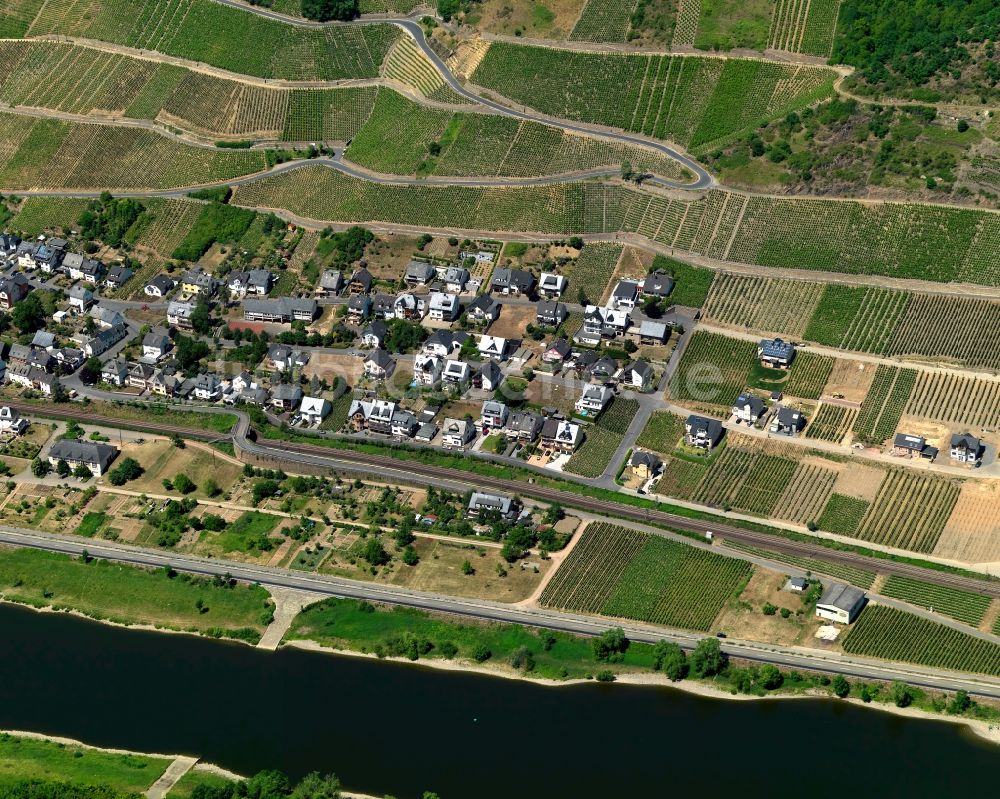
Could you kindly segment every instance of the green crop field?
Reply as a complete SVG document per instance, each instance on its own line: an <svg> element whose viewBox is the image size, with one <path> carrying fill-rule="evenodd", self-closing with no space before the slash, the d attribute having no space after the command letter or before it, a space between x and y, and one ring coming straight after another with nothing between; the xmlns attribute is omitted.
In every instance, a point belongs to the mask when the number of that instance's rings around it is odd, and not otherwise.
<svg viewBox="0 0 1000 799"><path fill-rule="evenodd" d="M657 255L651 267L655 270L660 269L671 275L675 281L674 289L669 298L669 302L681 306L699 308L703 306L710 291L717 274L710 270L690 265L665 256Z"/></svg>
<svg viewBox="0 0 1000 799"><path fill-rule="evenodd" d="M822 284L734 274L724 272L717 275L704 306L704 313L706 317L729 325L797 337L804 336L807 321L812 317L820 298L823 288Z"/></svg>
<svg viewBox="0 0 1000 799"><path fill-rule="evenodd" d="M639 408L638 400L616 397L600 415L597 422L587 427L585 441L569 459L564 467L566 471L586 477L595 478L601 476L609 464L611 458L622 441L625 433Z"/></svg>
<svg viewBox="0 0 1000 799"><path fill-rule="evenodd" d="M890 438L895 433L916 381L917 374L915 370L879 365L872 383L855 419L852 430L859 440L878 445Z"/></svg>
<svg viewBox="0 0 1000 799"><path fill-rule="evenodd" d="M820 517L817 521L819 528L825 531L850 536L854 536L870 506L869 502L858 498L834 493L831 496Z"/></svg>
<svg viewBox="0 0 1000 799"><path fill-rule="evenodd" d="M980 624L992 600L987 596L949 587L928 583L904 576L890 575L879 592L883 595L906 601L948 616L975 627Z"/></svg>
<svg viewBox="0 0 1000 799"><path fill-rule="evenodd" d="M638 0L588 0L580 16L569 37L572 40L596 42L624 42L630 26L630 18Z"/></svg>
<svg viewBox="0 0 1000 799"><path fill-rule="evenodd" d="M267 167L263 152L225 150L188 146L143 129L17 117L18 122L27 119L31 124L16 148L0 149L0 186L7 190L42 188L70 188L110 190L133 189L160 189L191 186L225 180L261 171ZM0 128L5 127L12 115L0 114Z"/></svg>
<svg viewBox="0 0 1000 799"><path fill-rule="evenodd" d="M713 463L691 497L694 501L714 507L728 508L760 516L770 516L791 480L798 464L793 460L755 450L742 449L731 444Z"/></svg>
<svg viewBox="0 0 1000 799"><path fill-rule="evenodd" d="M831 54L841 0L776 0L768 37L768 48L825 57Z"/></svg>
<svg viewBox="0 0 1000 799"><path fill-rule="evenodd" d="M55 197L28 197L23 202L17 213L8 223L8 228L30 238L45 231L70 229L77 224L77 220L86 208L88 201L84 199Z"/></svg>
<svg viewBox="0 0 1000 799"><path fill-rule="evenodd" d="M704 149L732 139L756 127L762 120L778 118L830 95L834 74L826 68L799 67L741 59L722 60L688 56L656 56L565 51L494 41L471 78L475 84L550 115L614 127L680 143L695 150Z"/></svg>
<svg viewBox="0 0 1000 799"><path fill-rule="evenodd" d="M841 441L851 429L855 418L857 414L856 410L835 405L823 403L819 408L807 426L805 434L807 438L837 442Z"/></svg>
<svg viewBox="0 0 1000 799"><path fill-rule="evenodd" d="M959 631L949 627L891 607L872 605L865 609L843 641L844 652L947 669L1000 676L1000 645Z"/></svg>
<svg viewBox="0 0 1000 799"><path fill-rule="evenodd" d="M753 342L731 338L703 331L696 331L689 340L678 367L669 384L669 394L673 399L727 406L731 406L744 387L756 357L756 347Z"/></svg>
<svg viewBox="0 0 1000 799"><path fill-rule="evenodd" d="M609 285L616 266L623 251L622 245L603 243L587 243L576 260L568 264L562 269L569 282L571 290L575 291L577 295L574 299L584 298L591 303L598 303Z"/></svg>
<svg viewBox="0 0 1000 799"><path fill-rule="evenodd" d="M636 441L637 446L663 454L669 454L674 450L684 432L685 419L667 411L658 411L651 415Z"/></svg>
<svg viewBox="0 0 1000 799"><path fill-rule="evenodd" d="M724 541L726 548L731 548L745 553L792 565L804 570L825 575L845 581L864 589L870 589L876 577L876 573L854 567L786 553L774 552L736 541Z"/></svg>
<svg viewBox="0 0 1000 799"><path fill-rule="evenodd" d="M807 352L798 352L789 371L789 376L783 387L783 391L788 395L804 399L819 399L834 367L834 358Z"/></svg>
<svg viewBox="0 0 1000 799"><path fill-rule="evenodd" d="M805 525L818 519L831 496L837 477L837 471L817 464L799 462L783 493L771 511L771 516L798 524Z"/></svg>
<svg viewBox="0 0 1000 799"><path fill-rule="evenodd" d="M923 553L932 552L957 501L961 485L960 481L906 469L893 469L881 483L878 493L854 535L862 540Z"/></svg>
<svg viewBox="0 0 1000 799"><path fill-rule="evenodd" d="M27 32L30 36L57 34L87 38L165 53L252 76L293 80L332 80L376 77L389 49L402 33L392 25L331 26L320 29L292 25L205 0L49 0Z"/></svg>
<svg viewBox="0 0 1000 799"><path fill-rule="evenodd" d="M820 302L810 320L804 335L807 339L835 347L883 354L894 330L905 312L911 296L905 292L869 287L858 287L830 284L825 287Z"/></svg>
<svg viewBox="0 0 1000 799"><path fill-rule="evenodd" d="M992 380L953 373L920 371L905 410L905 414L926 418L958 427L992 429L1000 427L1000 383Z"/></svg>
<svg viewBox="0 0 1000 799"><path fill-rule="evenodd" d="M738 595L753 571L749 563L632 530L603 523L592 523L542 593L541 603L550 607L627 618L659 624L707 631L727 601Z"/></svg>
<svg viewBox="0 0 1000 799"><path fill-rule="evenodd" d="M706 464L673 456L667 463L659 481L654 488L658 494L684 500L690 500L709 470Z"/></svg>
<svg viewBox="0 0 1000 799"><path fill-rule="evenodd" d="M387 79L394 80L428 98L441 102L464 105L472 102L450 88L442 75L430 61L413 39L408 36L404 36L399 39L386 58L383 73Z"/></svg>

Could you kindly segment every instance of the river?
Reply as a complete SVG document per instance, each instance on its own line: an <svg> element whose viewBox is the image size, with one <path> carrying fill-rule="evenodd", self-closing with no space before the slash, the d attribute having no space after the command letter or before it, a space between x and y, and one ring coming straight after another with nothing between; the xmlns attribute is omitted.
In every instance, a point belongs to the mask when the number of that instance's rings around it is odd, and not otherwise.
<svg viewBox="0 0 1000 799"><path fill-rule="evenodd" d="M0 729L21 729L76 738L93 745L153 752L189 753L243 774L276 767L296 777L313 770L336 773L351 790L410 799L432 789L446 799L528 799L648 797L696 790L706 796L772 796L797 790L811 797L878 796L934 797L982 794L1000 775L1000 751L955 725L906 719L827 700L740 702L708 699L661 687L590 684L554 688L476 675L294 650L269 653L230 643L117 628L62 614L45 614L0 604Z"/></svg>

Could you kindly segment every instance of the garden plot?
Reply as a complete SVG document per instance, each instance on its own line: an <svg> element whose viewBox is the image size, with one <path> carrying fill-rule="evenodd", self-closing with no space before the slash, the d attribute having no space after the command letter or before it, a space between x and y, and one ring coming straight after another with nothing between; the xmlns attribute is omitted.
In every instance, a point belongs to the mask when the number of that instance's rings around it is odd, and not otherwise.
<svg viewBox="0 0 1000 799"><path fill-rule="evenodd" d="M839 472L834 488L834 492L870 502L876 498L886 473L884 469L851 462L848 467Z"/></svg>
<svg viewBox="0 0 1000 799"><path fill-rule="evenodd" d="M310 357L309 363L303 368L303 373L309 378L316 376L332 384L338 376L346 381L348 385L355 385L362 375L364 370L363 359L354 356L325 353L313 353Z"/></svg>
<svg viewBox="0 0 1000 799"><path fill-rule="evenodd" d="M808 645L816 629L823 622L804 606L804 597L783 590L788 578L783 574L773 570L757 567L737 601L727 603L712 628L737 638L773 643L787 646L798 644ZM792 612L787 619L782 614L764 615L762 609L769 604L777 608L786 608Z"/></svg>
<svg viewBox="0 0 1000 799"><path fill-rule="evenodd" d="M953 559L972 564L995 564L1000 562L1000 488L995 481L968 481L963 484L953 510L944 527L933 552L935 556Z"/></svg>

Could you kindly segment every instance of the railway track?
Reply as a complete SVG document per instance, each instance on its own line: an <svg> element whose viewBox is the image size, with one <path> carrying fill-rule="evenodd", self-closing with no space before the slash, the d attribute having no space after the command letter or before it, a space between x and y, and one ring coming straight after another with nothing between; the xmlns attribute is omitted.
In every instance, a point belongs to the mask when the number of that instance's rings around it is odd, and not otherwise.
<svg viewBox="0 0 1000 799"><path fill-rule="evenodd" d="M828 562L886 574L903 576L996 598L1000 596L1000 580L982 579L928 569L920 566L836 549L729 525L713 520L696 520L661 510L638 507L517 480L490 478L489 489L529 497L608 516L667 527L701 536L709 529L716 536L785 554L808 557ZM236 448L247 452L266 453L272 458L295 462L295 454L324 459L331 469L361 466L397 471L409 471L421 478L477 486L482 478L470 472L379 455L306 444L264 439L248 440L251 429L249 419L242 411L231 409L205 409L205 412L227 413L240 419L229 436L212 431L140 420L120 420L92 413L82 413L74 408L52 405L44 407L15 401L7 403L20 412L101 425L117 426L169 435L175 434L203 441L215 441L231 437Z"/></svg>

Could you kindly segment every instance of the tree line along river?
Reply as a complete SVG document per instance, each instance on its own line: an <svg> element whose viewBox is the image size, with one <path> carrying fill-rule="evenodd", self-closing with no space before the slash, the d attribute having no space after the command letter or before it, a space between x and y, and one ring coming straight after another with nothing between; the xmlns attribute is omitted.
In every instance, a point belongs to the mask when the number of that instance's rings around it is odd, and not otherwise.
<svg viewBox="0 0 1000 799"><path fill-rule="evenodd" d="M714 796L767 796L800 789L812 797L875 796L954 796L981 793L1000 776L1000 751L955 725L913 720L826 700L733 702L703 698L661 687L590 684L553 688L517 681L289 649L269 653L230 643L112 627L74 617L0 605L4 657L0 658L0 727L72 737L93 745L163 753L188 753L243 774L276 767L296 778L312 770L337 773L348 789L408 799L434 789L445 799L647 797L698 791Z"/></svg>

